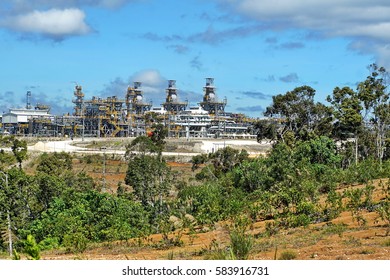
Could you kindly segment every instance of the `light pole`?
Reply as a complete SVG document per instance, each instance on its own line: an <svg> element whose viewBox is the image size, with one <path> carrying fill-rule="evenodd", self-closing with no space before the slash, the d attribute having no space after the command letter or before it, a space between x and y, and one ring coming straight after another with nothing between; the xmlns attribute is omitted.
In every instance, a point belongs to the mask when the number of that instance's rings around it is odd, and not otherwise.
<svg viewBox="0 0 390 280"><path fill-rule="evenodd" d="M11 258L13 255L13 247L12 236L11 223L10 212L8 206L7 209L7 227L8 231L9 247L9 252ZM4 175L6 179L2 178L5 183L5 186L7 190L8 188L8 174L2 171L0 171L0 173Z"/></svg>

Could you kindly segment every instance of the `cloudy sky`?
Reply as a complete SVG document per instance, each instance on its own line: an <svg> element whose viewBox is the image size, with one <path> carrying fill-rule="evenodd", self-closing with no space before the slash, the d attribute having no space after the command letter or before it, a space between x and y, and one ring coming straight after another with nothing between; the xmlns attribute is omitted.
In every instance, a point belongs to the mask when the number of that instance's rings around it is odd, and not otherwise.
<svg viewBox="0 0 390 280"><path fill-rule="evenodd" d="M154 106L160 106L164 98L168 79L174 79L179 90L179 97L195 106L201 99L206 77L214 77L218 98L228 100L227 111L244 113L253 117L262 117L262 112L271 102L273 95L286 92L302 85L312 86L317 92L316 99L325 103L325 97L337 86L349 86L353 88L369 74L367 66L374 62L390 70L390 0L184 0L1 0L0 5L0 110L5 113L9 107L24 107L26 102L26 91L32 91L32 103L46 103L52 106L52 113L72 113L72 100L75 83L82 85L87 98L113 96L124 97L127 86L136 81L142 81L146 99L152 101Z"/></svg>

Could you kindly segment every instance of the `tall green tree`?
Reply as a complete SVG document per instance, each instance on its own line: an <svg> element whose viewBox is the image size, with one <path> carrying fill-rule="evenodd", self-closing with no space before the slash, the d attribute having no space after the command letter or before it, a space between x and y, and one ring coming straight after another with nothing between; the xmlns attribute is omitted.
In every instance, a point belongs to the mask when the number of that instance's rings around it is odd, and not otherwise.
<svg viewBox="0 0 390 280"><path fill-rule="evenodd" d="M31 221L36 218L39 210L38 203L36 199L36 186L33 181L32 177L27 175L24 171L19 168L13 167L5 172L1 170L0 189L0 228L2 229L6 228L2 235L0 235L0 239L2 238L4 242L10 244L11 248L15 235L18 239L20 236L20 230L26 228Z"/></svg>
<svg viewBox="0 0 390 280"><path fill-rule="evenodd" d="M166 127L163 124L159 123L154 125L153 124L150 138L155 145L161 153L164 148L165 144L165 139L168 135L168 131Z"/></svg>
<svg viewBox="0 0 390 280"><path fill-rule="evenodd" d="M322 104L314 102L315 90L309 86L296 87L293 91L289 91L285 94L281 94L274 96L272 105L266 108L265 116L272 117L280 119L281 125L277 132L279 137L283 142L285 133L289 131L292 132L297 139L306 139L314 134L318 134L323 135L329 132L330 124L332 120L329 108Z"/></svg>
<svg viewBox="0 0 390 280"><path fill-rule="evenodd" d="M334 125L334 130L333 132L336 137L341 140L345 140L353 137L355 142L355 163L358 164L358 143L359 133L363 126L362 106L357 92L356 92L349 87L345 87L341 88L337 87L333 90L332 96L328 96L327 101L331 103L333 107L333 113L335 117L336 121Z"/></svg>
<svg viewBox="0 0 390 280"><path fill-rule="evenodd" d="M376 156L382 164L385 149L386 141L385 137L386 133L389 129L390 121L390 115L389 94L387 90L389 76L385 68L372 63L369 67L371 74L367 77L365 81L361 82L358 87L358 95L363 104L365 121L373 127L376 138L376 148L377 146Z"/></svg>
<svg viewBox="0 0 390 280"><path fill-rule="evenodd" d="M131 158L129 161L125 179L125 183L133 188L135 196L141 201L144 206L161 207L164 199L167 195L173 179L171 170L164 160L156 156L148 155L141 155Z"/></svg>

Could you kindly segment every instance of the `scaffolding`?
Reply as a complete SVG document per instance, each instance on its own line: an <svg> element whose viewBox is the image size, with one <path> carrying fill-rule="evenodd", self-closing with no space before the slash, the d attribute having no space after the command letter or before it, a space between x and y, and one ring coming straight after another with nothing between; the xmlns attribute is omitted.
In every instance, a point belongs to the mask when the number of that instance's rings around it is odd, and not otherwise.
<svg viewBox="0 0 390 280"><path fill-rule="evenodd" d="M187 99L185 102L181 102L178 95L178 90L176 87L176 80L168 80L168 87L166 90L166 97L165 101L162 105L165 111L166 111L166 115L164 121L165 125L167 128L169 137L179 137L180 133L178 132L181 130L181 126L175 124L175 116L180 113L185 111L188 104Z"/></svg>
<svg viewBox="0 0 390 280"><path fill-rule="evenodd" d="M252 122L242 114L225 113L225 109L227 102L226 98L221 101L217 97L213 78L206 78L206 84L203 88L204 96L198 107L191 107L187 109L188 101L181 102L175 80L168 80L168 86L165 90L165 100L162 104L160 110L151 110L153 103L145 101L141 82L134 82L133 86L128 86L123 99L113 96L103 98L94 96L90 100L85 99L82 86L76 85L73 95L74 111L72 115L56 116L48 114L50 106L42 104L36 104L35 109L31 109L31 92L27 93L26 107L25 112L13 113L8 114L7 119L15 119L22 113L27 121L3 123L3 127L16 134L46 136L85 137L134 137L146 134L154 123L163 123L168 130L168 137L234 137L239 134L246 134Z"/></svg>
<svg viewBox="0 0 390 280"><path fill-rule="evenodd" d="M137 136L146 134L145 113L151 110L152 104L153 103L144 101L143 91L141 88L142 82L134 82L133 87L128 86L126 97L126 118L128 126L127 130L129 136Z"/></svg>
<svg viewBox="0 0 390 280"><path fill-rule="evenodd" d="M203 89L204 92L203 101L199 103L202 108L203 109L207 111L211 114L213 115L217 115L217 116L225 112L225 108L227 103L226 97L223 101L218 100L217 96L216 95L216 89L214 85L214 78L206 78L206 84Z"/></svg>
<svg viewBox="0 0 390 280"><path fill-rule="evenodd" d="M173 114L177 114L179 112L185 111L186 108L188 104L188 101L182 102L180 102L178 95L178 91L176 87L176 81L174 80L168 80L168 87L166 90L166 99L164 103L162 104L164 109L168 112Z"/></svg>

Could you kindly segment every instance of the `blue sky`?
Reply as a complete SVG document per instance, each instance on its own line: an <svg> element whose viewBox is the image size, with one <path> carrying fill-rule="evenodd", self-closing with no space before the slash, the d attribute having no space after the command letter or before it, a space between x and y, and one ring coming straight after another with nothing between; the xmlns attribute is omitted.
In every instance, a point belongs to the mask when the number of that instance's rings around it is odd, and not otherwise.
<svg viewBox="0 0 390 280"><path fill-rule="evenodd" d="M324 103L327 95L332 93L334 87L351 86L354 90L357 83L364 80L369 74L367 66L374 62L386 68L390 68L390 1L385 0L209 0L39 0L2 0L0 4L0 111L7 112L9 107L24 107L26 102L26 91L32 91L32 104L43 103L51 105L53 114L73 113L72 99L75 83L82 85L87 98L94 96L106 97L115 95L124 99L127 86L136 81L142 81L146 99L151 100L156 108L163 102L168 79L174 79L179 90L179 98L195 106L201 99L206 77L214 77L217 90L217 96L228 101L227 111L244 113L252 117L261 117L264 109L271 104L273 95L284 93L302 85L308 85L317 90L316 99Z"/></svg>

